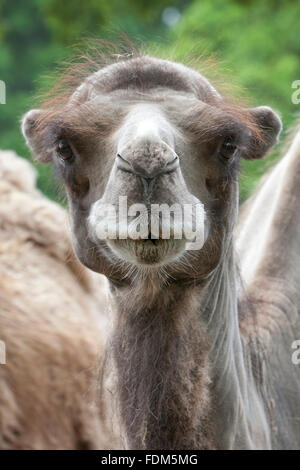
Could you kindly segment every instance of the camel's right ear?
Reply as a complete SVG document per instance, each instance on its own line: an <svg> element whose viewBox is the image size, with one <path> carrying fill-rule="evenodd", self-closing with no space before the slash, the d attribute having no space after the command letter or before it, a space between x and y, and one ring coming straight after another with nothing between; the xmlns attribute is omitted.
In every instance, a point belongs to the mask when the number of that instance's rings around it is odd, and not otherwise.
<svg viewBox="0 0 300 470"><path fill-rule="evenodd" d="M21 126L22 132L25 138L27 146L29 147L35 158L37 160L44 163L48 163L51 162L51 155L47 149L45 145L43 133L39 127L39 124L44 113L44 110L33 109L25 114L22 119Z"/></svg>
<svg viewBox="0 0 300 470"><path fill-rule="evenodd" d="M261 139L258 140L250 136L250 145L247 154L243 157L249 160L258 159L263 157L278 141L282 128L282 123L280 118L278 114L271 108L267 106L260 106L249 110L255 123L260 131Z"/></svg>

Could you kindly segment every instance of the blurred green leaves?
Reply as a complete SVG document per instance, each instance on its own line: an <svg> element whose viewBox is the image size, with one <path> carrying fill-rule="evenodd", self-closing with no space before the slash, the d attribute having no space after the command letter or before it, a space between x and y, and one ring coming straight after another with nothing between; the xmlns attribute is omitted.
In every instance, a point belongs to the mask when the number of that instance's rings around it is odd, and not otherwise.
<svg viewBox="0 0 300 470"><path fill-rule="evenodd" d="M79 38L88 31L95 31L100 30L102 26L107 24L113 13L113 1L85 0L73 0L69 2L58 0L38 0L38 3L42 17L45 19L45 23L48 29L52 34L51 36L53 41L61 45L67 45L74 41L78 41Z"/></svg>

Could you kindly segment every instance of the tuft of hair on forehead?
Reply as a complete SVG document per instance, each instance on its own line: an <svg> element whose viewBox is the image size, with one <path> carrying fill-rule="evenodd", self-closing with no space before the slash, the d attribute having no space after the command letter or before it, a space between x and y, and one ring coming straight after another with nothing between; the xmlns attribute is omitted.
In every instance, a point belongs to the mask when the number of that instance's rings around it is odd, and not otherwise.
<svg viewBox="0 0 300 470"><path fill-rule="evenodd" d="M181 114L179 118L180 126L189 136L193 140L200 142L208 142L213 141L217 138L232 138L240 145L245 147L250 145L250 140L253 145L263 143L263 137L261 129L251 113L251 109L243 107L239 105L222 99L214 106L210 106L196 105Z"/></svg>
<svg viewBox="0 0 300 470"><path fill-rule="evenodd" d="M247 108L247 104L235 86L233 96L229 92L228 79L222 78L218 70L214 58L208 58L201 55L196 59L195 54L185 58L185 64L159 58L160 53L153 57L147 56L143 47L137 47L127 37L116 43L112 43L104 40L93 40L84 43L81 47L85 52L79 52L68 62L64 63L58 68L52 88L38 97L42 111L35 124L35 128L39 131L44 132L63 124L65 128L83 134L99 133L99 129L89 114L90 109L87 103L97 91L103 94L116 90L134 90L146 92L154 88L165 88L191 93L197 98L217 110L218 121L221 125L221 112L223 116L223 124L226 123L226 116L230 117L249 130L258 142L261 138L261 131ZM209 77L214 76L222 95L220 95L211 82L206 79L206 69ZM105 122L109 128L113 127L113 118L108 116ZM196 124L196 113L193 120Z"/></svg>

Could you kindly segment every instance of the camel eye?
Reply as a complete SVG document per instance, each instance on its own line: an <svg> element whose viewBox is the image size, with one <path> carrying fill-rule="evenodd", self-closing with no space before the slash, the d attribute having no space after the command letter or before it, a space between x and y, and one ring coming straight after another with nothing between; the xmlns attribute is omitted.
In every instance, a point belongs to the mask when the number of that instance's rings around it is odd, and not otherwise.
<svg viewBox="0 0 300 470"><path fill-rule="evenodd" d="M69 161L73 159L74 155L72 150L70 146L66 140L62 139L58 141L56 149L58 156L61 160L65 161Z"/></svg>
<svg viewBox="0 0 300 470"><path fill-rule="evenodd" d="M220 148L219 153L224 159L228 160L234 156L236 152L237 148L232 139L233 138L226 138L223 142Z"/></svg>

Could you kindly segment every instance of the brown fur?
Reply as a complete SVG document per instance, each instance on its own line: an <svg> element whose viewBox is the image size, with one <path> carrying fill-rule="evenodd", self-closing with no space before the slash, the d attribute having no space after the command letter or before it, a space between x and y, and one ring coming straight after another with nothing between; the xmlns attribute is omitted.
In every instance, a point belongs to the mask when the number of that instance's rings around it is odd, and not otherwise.
<svg viewBox="0 0 300 470"><path fill-rule="evenodd" d="M167 68L162 60L154 65L148 57L143 55L141 51L133 50L128 54L118 54L119 62L115 62L115 54L106 54L107 45L100 42L92 55L84 55L80 57L80 63L75 60L72 65L66 67L62 76L43 98L40 104L44 112L33 124L41 134L41 139L46 138L45 144L47 144L49 132L63 126L68 133L88 138L96 134L106 134L115 128L115 118L114 113L106 114L102 116L101 122L93 120L93 115L89 106L77 107L90 98L89 93L93 87L90 75L109 65L114 65L97 80L97 89L102 93L109 93L119 89L130 95L130 90L139 89L141 102L148 90L160 87L190 93L213 107L206 109L205 115L201 115L201 110L190 109L188 116L184 116L183 123L187 124L186 132L198 139L209 140L219 133L226 135L233 130L232 123L236 126L238 132L242 132L246 128L251 142L252 150L248 149L246 158L258 158L253 153L257 152L257 147L267 138L250 111L246 106L235 102L232 97L222 98L212 94L197 76L193 77L188 69L184 72L177 70L170 61ZM84 81L87 87L75 97L74 108L68 105L70 98L76 90ZM196 71L200 64L193 64ZM201 70L206 66L201 62Z"/></svg>
<svg viewBox="0 0 300 470"><path fill-rule="evenodd" d="M164 290L164 294L160 293L154 302L150 303L147 307L129 299L135 294L131 291L126 294L117 292L115 302L119 313L111 343L111 353L117 369L116 389L120 402L120 416L126 430L126 439L128 448L143 449L204 449L213 448L214 434L210 394L210 379L208 355L208 346L205 334L205 325L200 323L197 314L197 297L193 289L179 289L170 286Z"/></svg>

